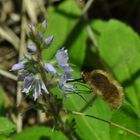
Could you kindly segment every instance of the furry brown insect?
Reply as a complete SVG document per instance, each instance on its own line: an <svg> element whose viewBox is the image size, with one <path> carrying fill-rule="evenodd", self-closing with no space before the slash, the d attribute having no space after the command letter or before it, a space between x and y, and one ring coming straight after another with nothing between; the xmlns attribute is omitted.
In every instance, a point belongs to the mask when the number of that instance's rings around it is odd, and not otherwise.
<svg viewBox="0 0 140 140"><path fill-rule="evenodd" d="M96 94L100 96L108 103L111 108L119 108L122 104L124 95L123 90L123 89L119 83L118 81L114 80L112 76L108 73L102 70L94 70L90 72L83 73L83 78L86 83L90 85L91 85L92 89Z"/></svg>

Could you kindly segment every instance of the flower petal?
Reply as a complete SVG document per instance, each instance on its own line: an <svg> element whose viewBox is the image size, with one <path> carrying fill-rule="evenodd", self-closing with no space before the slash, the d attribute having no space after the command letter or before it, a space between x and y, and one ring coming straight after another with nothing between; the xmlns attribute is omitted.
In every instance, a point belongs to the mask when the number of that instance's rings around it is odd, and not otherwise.
<svg viewBox="0 0 140 140"><path fill-rule="evenodd" d="M41 85L38 79L36 82L36 83L33 95L34 99L34 101L42 94L41 91Z"/></svg>
<svg viewBox="0 0 140 140"><path fill-rule="evenodd" d="M42 25L44 28L45 30L46 28L46 20L47 19L43 20Z"/></svg>
<svg viewBox="0 0 140 140"><path fill-rule="evenodd" d="M63 69L66 73L72 73L73 71L73 69L67 65L62 65L64 66L60 66L62 70Z"/></svg>
<svg viewBox="0 0 140 140"><path fill-rule="evenodd" d="M46 87L43 81L41 83L41 89L44 90L45 93L49 94L49 92Z"/></svg>
<svg viewBox="0 0 140 140"><path fill-rule="evenodd" d="M66 72L61 76L59 84L62 85L63 85L68 81L73 80L72 75L71 77L71 73L66 73Z"/></svg>
<svg viewBox="0 0 140 140"><path fill-rule="evenodd" d="M67 80L67 75L63 74L60 79L59 86L61 89L62 87L66 82Z"/></svg>
<svg viewBox="0 0 140 140"><path fill-rule="evenodd" d="M66 51L63 47L62 49L58 50L55 56L58 64L61 68L64 66L68 66L68 62L67 64L69 57L68 59L68 55L67 50Z"/></svg>
<svg viewBox="0 0 140 140"><path fill-rule="evenodd" d="M54 36L52 34L51 36L45 39L45 41L46 45L50 45L53 40Z"/></svg>
<svg viewBox="0 0 140 140"><path fill-rule="evenodd" d="M35 52L37 50L36 46L35 46L31 44L27 46L27 49L31 52Z"/></svg>
<svg viewBox="0 0 140 140"><path fill-rule="evenodd" d="M56 69L53 67L54 66L48 63L46 64L44 65L46 66L44 66L47 71L54 75L58 74L57 73Z"/></svg>
<svg viewBox="0 0 140 140"><path fill-rule="evenodd" d="M63 88L64 88L65 91L70 92L75 92L76 90L73 85L68 84L64 84Z"/></svg>
<svg viewBox="0 0 140 140"><path fill-rule="evenodd" d="M24 69L24 65L23 62L19 62L19 63L13 65L10 71L16 71Z"/></svg>
<svg viewBox="0 0 140 140"><path fill-rule="evenodd" d="M24 83L24 87L21 92L28 93L30 90L35 81L35 77L31 74L29 75L26 77L25 76Z"/></svg>

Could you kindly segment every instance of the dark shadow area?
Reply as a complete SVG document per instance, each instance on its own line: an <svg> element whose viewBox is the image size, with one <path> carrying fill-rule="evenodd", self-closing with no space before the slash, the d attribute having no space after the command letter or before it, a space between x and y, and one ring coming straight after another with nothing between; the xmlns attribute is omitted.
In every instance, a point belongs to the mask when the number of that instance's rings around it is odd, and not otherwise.
<svg viewBox="0 0 140 140"><path fill-rule="evenodd" d="M140 69L138 70L132 75L130 79L126 79L126 80L122 82L122 85L124 88L134 84L134 83L140 76Z"/></svg>
<svg viewBox="0 0 140 140"><path fill-rule="evenodd" d="M60 47L65 46L66 46L67 49L71 49L70 48L77 39L79 35L80 35L83 30L87 31L85 29L85 28L87 24L88 21L84 20L85 19L81 16L79 16L79 19L77 15L69 14L64 11L60 10L56 8L56 12L57 12L63 15L68 18L72 18L76 20L76 22L69 34L67 36L65 40L60 46Z"/></svg>
<svg viewBox="0 0 140 140"><path fill-rule="evenodd" d="M136 112L133 111L129 106L124 104L120 109L126 114L129 116L134 117L132 118L137 118L138 120L138 117L136 113Z"/></svg>
<svg viewBox="0 0 140 140"><path fill-rule="evenodd" d="M95 95L90 99L92 100L89 100L87 104L86 104L81 108L80 112L82 112L87 111L85 110L89 108L90 107L94 107L92 106L94 102L97 98L97 96Z"/></svg>
<svg viewBox="0 0 140 140"><path fill-rule="evenodd" d="M140 33L140 0L113 0L95 0L92 5L88 12L88 14L90 19L101 19L108 20L112 18L114 18L122 21L130 25L133 29L139 33ZM72 14L70 15L66 13L64 14L67 16L69 16L69 18L74 18L77 16ZM64 0L56 2L53 4L56 6L64 2ZM84 1L85 3L89 0L81 0ZM63 11L59 11L63 13L64 15Z"/></svg>
<svg viewBox="0 0 140 140"><path fill-rule="evenodd" d="M60 46L65 46L66 44L67 48L68 49L69 49L77 39L79 35L80 35L83 30L85 30L86 22L83 18L79 18L81 19L77 20L77 22L71 31L66 38L65 42Z"/></svg>
<svg viewBox="0 0 140 140"><path fill-rule="evenodd" d="M85 58L83 63L82 70L85 72L91 71L95 69L103 69L103 67L101 59L99 55L99 53L97 49L93 46L91 41L88 37L86 45L87 46L85 52L86 50L85 54Z"/></svg>
<svg viewBox="0 0 140 140"><path fill-rule="evenodd" d="M66 18L73 19L78 19L79 15L78 15L71 13L67 13L67 12L60 9L56 7L55 10L55 12L59 13L61 15L65 16Z"/></svg>
<svg viewBox="0 0 140 140"><path fill-rule="evenodd" d="M88 13L90 18L93 19L99 18L102 19L107 20L113 18L120 20L130 25L133 29L139 33L140 33L140 4L140 0L113 0L95 0Z"/></svg>

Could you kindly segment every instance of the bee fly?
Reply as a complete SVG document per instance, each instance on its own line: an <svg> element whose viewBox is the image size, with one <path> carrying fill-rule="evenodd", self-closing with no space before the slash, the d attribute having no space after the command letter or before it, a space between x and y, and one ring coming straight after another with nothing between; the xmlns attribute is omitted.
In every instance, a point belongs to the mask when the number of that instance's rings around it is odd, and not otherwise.
<svg viewBox="0 0 140 140"><path fill-rule="evenodd" d="M82 78L84 81L86 83L90 85L92 89L95 93L103 98L103 100L107 102L111 108L119 108L122 104L124 95L123 90L121 86L118 82L119 81L114 80L110 74L102 70L94 70L90 72L86 72L82 74Z"/></svg>

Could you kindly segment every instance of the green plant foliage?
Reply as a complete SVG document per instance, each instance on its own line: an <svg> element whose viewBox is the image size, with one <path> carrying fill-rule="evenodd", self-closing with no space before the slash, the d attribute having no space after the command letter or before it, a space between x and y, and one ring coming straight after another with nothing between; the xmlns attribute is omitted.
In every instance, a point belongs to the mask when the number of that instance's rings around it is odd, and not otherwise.
<svg viewBox="0 0 140 140"><path fill-rule="evenodd" d="M116 122L122 125L127 128L129 128L129 129L139 133L140 127L139 123L139 119L137 115L135 113L131 108L131 106L125 105L120 109L118 110L113 113L111 121L112 120L114 122ZM135 136L131 134L129 134L126 132L118 128L112 127L110 129L110 134L112 139L115 140L120 140L118 139L125 140L138 140L140 139Z"/></svg>
<svg viewBox="0 0 140 140"><path fill-rule="evenodd" d="M84 112L91 115L96 115L108 120L112 119L112 121L116 122L121 125L123 125L135 131L139 131L139 127L134 127L137 123L139 126L139 103L140 95L138 95L139 89L139 82L138 78L139 70L139 50L140 52L139 43L139 37L131 28L124 24L118 21L113 20L106 22L99 20L95 20L90 23L93 28L94 33L99 45L99 52L101 57L116 79L120 81L124 87L127 101L130 104L124 106L117 111L112 112L103 100L99 98L91 104L93 105L84 109ZM48 19L48 34L54 34L55 39L51 46L44 54L44 58L50 58L54 55L56 50L64 45L69 49L70 57L73 63L80 66L84 63L85 59L86 54L87 42L88 37L86 31L85 24L82 19L78 20L78 16L80 16L80 10L76 6L74 1L67 0L69 1L65 1L56 8L52 8L48 9L49 16ZM77 116L72 115L77 121L76 128L76 132L81 139L109 140L114 139L118 140L123 138L125 140L129 137L129 140L134 140L138 138L132 135L115 128L98 120L94 120L90 118ZM64 101L66 107L71 110L79 111L87 104L79 96L75 95L70 95L68 99ZM90 95L84 96L88 102L93 96L91 93ZM129 115L127 122L123 123L123 119ZM89 65L92 63L92 56ZM132 110L130 115L128 110ZM78 22L80 21L80 25Z"/></svg>
<svg viewBox="0 0 140 140"><path fill-rule="evenodd" d="M62 47L66 47L69 51L70 55L71 53L74 54L70 56L70 60L71 58L72 62L78 64L76 65L80 65L83 63L85 54L86 40L87 34L85 30L83 30L85 25L84 21L83 20L79 18L80 14L80 10L76 4L77 3L73 0L68 0L66 1L65 1L57 7L55 8L48 8L48 15L50 15L48 18L47 29L46 36L49 32L49 36L50 34L54 34L54 41L51 46L48 50L44 52L44 58L47 59L52 57L55 53L58 48ZM78 55L78 60L77 57L77 53Z"/></svg>
<svg viewBox="0 0 140 140"><path fill-rule="evenodd" d="M100 42L100 49L99 47L101 57L102 57L105 62L111 69L113 73L119 81L123 84L125 88L125 92L127 97L131 104L135 107L137 115L140 113L139 111L140 109L139 101L140 97L139 90L140 90L138 85L139 85L140 80L139 75L139 71L140 67L139 63L140 57L139 52L140 54L140 40L138 35L130 28L124 24L114 20L110 20L105 28L105 30L101 33ZM112 36L112 38L109 37Z"/></svg>
<svg viewBox="0 0 140 140"><path fill-rule="evenodd" d="M40 126L35 126L37 127L28 128L24 130L20 133L14 136L12 140L32 140L30 139L37 140L67 140L67 139L62 132L56 131L46 127Z"/></svg>
<svg viewBox="0 0 140 140"><path fill-rule="evenodd" d="M88 117L72 115L76 120L76 124L75 128L77 135L81 138L79 139L87 140L85 139L91 140L95 139L96 140L110 140L110 132L109 125L103 122L99 121L95 119L89 118ZM106 103L99 97L95 100L89 105L79 96L76 94L72 94L74 95L69 95L67 99L65 100L64 101L65 107L69 110L81 112L84 112L85 114L96 115L94 116L99 116L105 119L110 120L112 114L110 109ZM88 102L92 100L94 96L93 96L94 94L92 93L90 93L86 95L82 94L82 95L86 100ZM82 86L81 85L80 90L84 92L86 90L90 90L86 88ZM103 127L105 129L102 131Z"/></svg>
<svg viewBox="0 0 140 140"><path fill-rule="evenodd" d="M103 122L86 117L82 116L77 116L73 115L73 116L76 120L76 131L80 138L84 140L88 139L89 140L110 140L110 132L109 125ZM92 103L92 106L88 106L85 110L84 113L92 115L99 116L108 120L111 118L111 114L110 110L106 104L99 98ZM69 97L69 100L66 101L66 107L70 109L71 110L79 111L85 106L85 102L81 99L82 98L76 95L74 95ZM86 99L90 98L89 100L94 96L90 96L87 98Z"/></svg>
<svg viewBox="0 0 140 140"><path fill-rule="evenodd" d="M0 116L3 115L4 110L4 106L3 93L2 87L0 85Z"/></svg>
<svg viewBox="0 0 140 140"><path fill-rule="evenodd" d="M0 117L0 136L2 137L6 136L4 137L9 136L10 133L14 132L16 128L15 124L14 124L10 121L7 119L3 117Z"/></svg>
<svg viewBox="0 0 140 140"><path fill-rule="evenodd" d="M139 122L140 106L139 102L140 98L139 89L139 84L140 80L139 75L140 64L139 66L140 54L139 56L140 50L140 41L139 37L131 28L124 24L116 20L109 20L111 21L105 23L104 28L103 30L100 30L99 44L99 48L100 56L104 61L116 78L118 80L122 83L123 87L124 87L125 97L129 103L129 107L123 107L114 113L112 117L112 121L116 122L138 132L139 132L140 126ZM111 137L115 140L121 139L126 140L130 139L131 140L137 139L138 138L132 136L132 135L122 132L124 133L119 133L117 132L121 130L111 128ZM133 108L133 112L129 113Z"/></svg>
<svg viewBox="0 0 140 140"><path fill-rule="evenodd" d="M138 76L139 70L139 45L140 47L139 41L140 41L138 36L131 28L124 24L120 22L115 20L111 20L108 22L102 22L98 20L97 22L95 21L93 25L96 30L100 33L96 35L98 39L99 45L99 50L100 56L104 61L107 66L111 71L116 79L120 81L124 87L124 90L127 101L126 100L124 104L118 111L114 111L113 114L111 113L102 101L97 100L93 105L93 107L89 107L84 111L88 114L99 116L108 119L112 118L111 120L121 125L138 132L140 128L139 119L139 92L136 92L139 88L138 84L139 80ZM96 120L91 119L83 117L76 117L77 123L77 132L82 139L99 139L108 140L113 138L113 140L123 139L124 140L137 140L138 138L121 130L105 124ZM83 106L84 102L80 101L79 97L73 96L67 101L66 106L73 110L80 111L82 106Z"/></svg>

